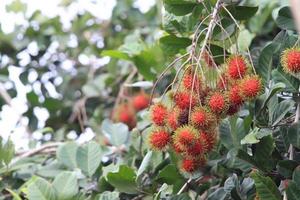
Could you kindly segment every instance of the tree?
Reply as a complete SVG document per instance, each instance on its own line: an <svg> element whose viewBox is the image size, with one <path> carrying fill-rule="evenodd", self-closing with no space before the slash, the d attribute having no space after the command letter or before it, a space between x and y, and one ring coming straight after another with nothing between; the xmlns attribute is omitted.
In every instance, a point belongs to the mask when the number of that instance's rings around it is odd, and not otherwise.
<svg viewBox="0 0 300 200"><path fill-rule="evenodd" d="M15 0L6 10L23 14L28 23L17 26L12 34L0 33L1 77L0 90L2 113L6 105L14 107L16 95L21 93L15 80L9 79L14 69L20 71L18 78L26 88L27 110L19 114L18 123L28 119L26 131L31 143L29 149L16 149L12 139L3 137L0 141L0 199L79 199L261 199L265 200L298 199L300 195L299 164L300 135L299 130L299 83L300 61L299 38L288 2L263 0L256 4L252 1L214 0L160 0L144 14L137 8L132 0L118 1L109 20L100 20L88 11L80 12L74 17L69 28L64 27L60 17L48 18L38 11L29 16L25 15L26 7L21 1ZM63 1L59 7L66 10L78 2ZM42 125L39 109L43 110L50 115ZM41 135L40 139L34 139L36 135ZM84 138L91 133L91 139Z"/></svg>

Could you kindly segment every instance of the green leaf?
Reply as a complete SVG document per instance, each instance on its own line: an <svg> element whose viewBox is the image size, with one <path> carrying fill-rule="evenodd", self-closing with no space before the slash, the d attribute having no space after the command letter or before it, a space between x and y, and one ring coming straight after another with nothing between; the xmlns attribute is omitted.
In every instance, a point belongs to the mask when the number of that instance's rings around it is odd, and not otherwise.
<svg viewBox="0 0 300 200"><path fill-rule="evenodd" d="M128 54L118 50L104 50L101 52L101 56L108 56L114 58L126 60L130 60L130 56L129 58Z"/></svg>
<svg viewBox="0 0 300 200"><path fill-rule="evenodd" d="M295 182L300 188L300 166L299 166L294 170L293 175L293 181L295 181Z"/></svg>
<svg viewBox="0 0 300 200"><path fill-rule="evenodd" d="M298 148L300 148L300 123L295 123L297 124L294 124L287 129L289 130L287 130L289 142L294 146Z"/></svg>
<svg viewBox="0 0 300 200"><path fill-rule="evenodd" d="M281 28L282 29L292 30L296 30L294 20L289 6L284 6L286 7L283 7L279 10L278 15L275 21L276 21L277 26Z"/></svg>
<svg viewBox="0 0 300 200"><path fill-rule="evenodd" d="M177 37L174 35L168 35L161 37L159 41L162 49L163 49L164 53L168 54L169 55L173 55L179 52L180 52L180 50L184 49L189 46L190 46L192 41L188 38L181 38Z"/></svg>
<svg viewBox="0 0 300 200"><path fill-rule="evenodd" d="M246 20L253 16L257 11L258 9L258 7L243 6L239 6L233 5L232 6L228 6L227 8L233 17L237 20ZM224 10L223 12L227 14Z"/></svg>
<svg viewBox="0 0 300 200"><path fill-rule="evenodd" d="M128 126L122 123L113 123L109 120L104 120L102 123L101 128L102 132L107 135L110 139L111 144L114 146L120 146L127 143L127 142L129 135L129 131Z"/></svg>
<svg viewBox="0 0 300 200"><path fill-rule="evenodd" d="M260 129L256 128L254 129L241 140L241 144L254 144L259 142L261 138L265 137L266 136L270 135L273 133L270 130L266 129Z"/></svg>
<svg viewBox="0 0 300 200"><path fill-rule="evenodd" d="M280 47L280 44L278 43L273 42L271 43L266 45L261 52L259 56L258 65L256 68L256 72L262 77L262 80L264 85L268 85L269 82L271 78L271 74L273 66L273 58L274 52L278 51Z"/></svg>
<svg viewBox="0 0 300 200"><path fill-rule="evenodd" d="M281 102L276 106L276 107L273 113L272 119L271 121L273 126L277 125L285 116L288 112L290 112L294 107L294 103L295 105L294 101L290 100L285 100Z"/></svg>
<svg viewBox="0 0 300 200"><path fill-rule="evenodd" d="M75 142L69 142L60 146L57 151L56 154L58 161L71 169L73 169L77 167L76 157L78 146Z"/></svg>
<svg viewBox="0 0 300 200"><path fill-rule="evenodd" d="M290 92L297 92L299 87L299 81L295 78L285 73L281 70L280 69L276 69L272 71L272 75L274 82L281 82L285 84L286 86L285 90L289 91Z"/></svg>
<svg viewBox="0 0 300 200"><path fill-rule="evenodd" d="M4 165L8 165L12 159L15 153L15 149L14 145L10 139L8 139L8 141L4 144L0 150L0 159L6 164Z"/></svg>
<svg viewBox="0 0 300 200"><path fill-rule="evenodd" d="M298 163L296 161L292 160L280 160L279 162L278 160L277 167L278 171L280 174L281 175L288 179L289 178L291 178L294 170L297 167Z"/></svg>
<svg viewBox="0 0 300 200"><path fill-rule="evenodd" d="M116 191L112 192L106 191L99 195L99 198L95 199L96 200L117 200L121 199L119 197L119 192L114 192Z"/></svg>
<svg viewBox="0 0 300 200"><path fill-rule="evenodd" d="M130 194L134 194L138 193L137 186L135 181L136 177L136 175L133 169L125 165L120 165L119 168L118 172L111 172L107 174L107 181L113 186L120 192L122 192Z"/></svg>
<svg viewBox="0 0 300 200"><path fill-rule="evenodd" d="M175 195L170 198L170 200L191 200L191 197L187 194L189 193L183 193L179 195Z"/></svg>
<svg viewBox="0 0 300 200"><path fill-rule="evenodd" d="M285 84L281 83L276 83L276 84L271 86L270 90L267 92L266 97L263 102L261 110L262 109L264 109L267 105L271 98L280 91L284 89L285 88Z"/></svg>
<svg viewBox="0 0 300 200"><path fill-rule="evenodd" d="M194 7L197 5L195 1L191 1L181 0L180 1L176 0L163 0L165 9L170 13L180 16L185 15L192 12Z"/></svg>
<svg viewBox="0 0 300 200"><path fill-rule="evenodd" d="M147 169L151 163L152 153L152 151L148 151L144 158L143 159L143 160L139 168L137 173L137 177L139 177L143 172L147 170Z"/></svg>
<svg viewBox="0 0 300 200"><path fill-rule="evenodd" d="M272 152L273 152L275 147L275 143L273 138L272 135L268 135L268 136L262 138L260 142L256 145L256 149L254 153L254 158L258 166L260 166L261 169L265 169L266 171L270 171L276 166L274 166L275 164L273 160L272 159Z"/></svg>
<svg viewBox="0 0 300 200"><path fill-rule="evenodd" d="M281 195L276 185L270 177L267 177L262 175L257 172L251 174L251 178L254 179L255 183L255 185L258 197L261 199L266 200L282 200Z"/></svg>
<svg viewBox="0 0 300 200"><path fill-rule="evenodd" d="M76 158L78 167L83 171L83 173L87 175L88 176L92 176L95 172L99 166L102 158L102 153L100 145L93 141L91 141L83 146L78 148Z"/></svg>
<svg viewBox="0 0 300 200"><path fill-rule="evenodd" d="M290 181L286 190L287 195L288 199L289 200L300 200L300 189L299 185L297 185L294 181Z"/></svg>
<svg viewBox="0 0 300 200"><path fill-rule="evenodd" d="M76 174L71 172L62 172L56 176L52 184L54 188L55 189L59 200L66 200L70 199L75 196L78 192L78 184L76 176Z"/></svg>
<svg viewBox="0 0 300 200"><path fill-rule="evenodd" d="M57 198L55 191L52 187L51 184L44 179L39 177L33 177L33 181L32 179L31 182L28 186L28 199L31 200L56 200Z"/></svg>

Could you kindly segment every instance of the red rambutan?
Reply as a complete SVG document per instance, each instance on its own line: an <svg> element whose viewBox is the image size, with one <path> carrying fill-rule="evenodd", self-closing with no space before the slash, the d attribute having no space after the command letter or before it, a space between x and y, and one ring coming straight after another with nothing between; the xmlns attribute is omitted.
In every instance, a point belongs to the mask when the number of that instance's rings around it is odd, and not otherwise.
<svg viewBox="0 0 300 200"><path fill-rule="evenodd" d="M215 116L206 108L202 107L195 107L191 115L191 123L197 128L202 129L206 129L211 127L215 125L217 120Z"/></svg>
<svg viewBox="0 0 300 200"><path fill-rule="evenodd" d="M243 104L243 97L241 95L240 86L238 85L236 85L230 88L228 93L229 101L230 105L234 105L238 106L242 104Z"/></svg>
<svg viewBox="0 0 300 200"><path fill-rule="evenodd" d="M150 111L150 115L152 122L156 125L161 126L165 125L165 120L167 116L168 112L167 114L167 109L163 104L159 103L152 105Z"/></svg>
<svg viewBox="0 0 300 200"><path fill-rule="evenodd" d="M200 140L204 143L204 147L205 153L207 153L211 151L214 147L216 143L217 138L217 134L214 132L210 133L210 134L206 132L201 132L199 137L199 141Z"/></svg>
<svg viewBox="0 0 300 200"><path fill-rule="evenodd" d="M190 158L185 158L184 160L183 158L181 165L181 169L186 172L191 173L197 170L198 166L199 168L199 163L196 163L198 162L194 159Z"/></svg>
<svg viewBox="0 0 300 200"><path fill-rule="evenodd" d="M190 107L192 108L197 104L197 100L195 96L191 92L187 91L178 91L174 96L174 101L179 108L182 109L189 109Z"/></svg>
<svg viewBox="0 0 300 200"><path fill-rule="evenodd" d="M213 94L208 97L208 105L210 109L213 113L220 114L226 112L228 108L228 101L227 96L220 92L214 92Z"/></svg>
<svg viewBox="0 0 300 200"><path fill-rule="evenodd" d="M281 57L281 63L283 67L284 70L288 73L293 73L291 74L299 73L300 71L300 48L292 48L288 49L284 50Z"/></svg>
<svg viewBox="0 0 300 200"><path fill-rule="evenodd" d="M151 147L156 150L162 150L167 146L171 139L171 137L169 133L163 129L157 129L150 133L149 138L149 142Z"/></svg>
<svg viewBox="0 0 300 200"><path fill-rule="evenodd" d="M246 75L247 71L247 63L244 57L243 57L239 55L234 55L236 56L231 56L227 61L227 71L230 78L234 79L238 79L242 78Z"/></svg>
<svg viewBox="0 0 300 200"><path fill-rule="evenodd" d="M188 147L187 147L186 151L188 155L193 156L199 156L204 154L205 152L206 154L206 147L204 141L203 141L199 139L198 140L194 142L194 144Z"/></svg>
<svg viewBox="0 0 300 200"><path fill-rule="evenodd" d="M240 88L241 94L245 99L252 99L256 97L260 92L262 88L262 86L261 79L256 75L252 75L254 76L248 76L243 79L240 84Z"/></svg>
<svg viewBox="0 0 300 200"><path fill-rule="evenodd" d="M176 107L174 110L173 108L170 112L169 110L166 120L166 123L170 129L174 130L179 127L179 121L178 121L180 113L180 109L179 111Z"/></svg>
<svg viewBox="0 0 300 200"><path fill-rule="evenodd" d="M173 134L173 138L174 144L178 145L180 148L185 149L190 146L193 145L196 140L197 140L198 136L199 135L197 130L192 126L186 125L181 127L176 130L174 136Z"/></svg>
<svg viewBox="0 0 300 200"><path fill-rule="evenodd" d="M139 94L133 97L132 102L133 106L135 109L135 110L139 111L144 109L148 107L149 103L149 96L142 92L142 93Z"/></svg>
<svg viewBox="0 0 300 200"><path fill-rule="evenodd" d="M189 90L193 90L195 92L199 90L200 90L201 86L201 84L200 77L194 74L195 73L188 72L186 73L185 73L182 79L182 84L184 88L185 89Z"/></svg>
<svg viewBox="0 0 300 200"><path fill-rule="evenodd" d="M122 103L116 107L117 108L113 111L113 115L112 120L115 122L121 122L127 125L131 130L136 124L136 119L134 110L131 104L127 103Z"/></svg>

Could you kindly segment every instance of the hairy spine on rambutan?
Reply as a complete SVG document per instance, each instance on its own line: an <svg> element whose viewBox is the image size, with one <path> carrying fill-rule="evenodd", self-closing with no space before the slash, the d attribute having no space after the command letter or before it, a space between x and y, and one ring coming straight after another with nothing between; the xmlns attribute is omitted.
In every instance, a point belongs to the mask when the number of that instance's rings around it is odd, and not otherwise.
<svg viewBox="0 0 300 200"><path fill-rule="evenodd" d="M196 128L201 129L208 129L214 126L215 126L217 120L214 114L210 112L207 108L199 106L194 108L191 114L191 122Z"/></svg>
<svg viewBox="0 0 300 200"><path fill-rule="evenodd" d="M241 95L240 86L238 85L236 85L230 88L228 93L229 101L230 105L234 105L238 106L242 104L243 104L244 100L242 96Z"/></svg>
<svg viewBox="0 0 300 200"><path fill-rule="evenodd" d="M300 72L300 49L299 47L296 47L287 49L285 51L284 50L281 56L281 65L282 65L285 72L295 74Z"/></svg>
<svg viewBox="0 0 300 200"><path fill-rule="evenodd" d="M171 137L169 133L165 130L161 128L159 128L152 131L149 136L149 143L152 149L158 150L162 150L166 148L166 147L169 143L171 141Z"/></svg>
<svg viewBox="0 0 300 200"><path fill-rule="evenodd" d="M201 80L200 75L199 77L196 73L195 75L196 72L193 73L189 71L192 71L190 70L184 74L182 80L182 82L181 82L184 89L189 90L193 90L195 92L200 90L201 88Z"/></svg>
<svg viewBox="0 0 300 200"><path fill-rule="evenodd" d="M213 92L212 94L208 96L207 102L208 106L213 113L217 114L221 114L226 113L229 105L228 102L228 98L226 94L219 92Z"/></svg>
<svg viewBox="0 0 300 200"><path fill-rule="evenodd" d="M162 126L165 125L165 120L167 116L167 109L163 104L159 103L152 105L150 111L150 116L153 123L158 126Z"/></svg>
<svg viewBox="0 0 300 200"><path fill-rule="evenodd" d="M138 111L139 111L144 109L148 107L150 99L148 95L143 92L140 93L133 97L132 102L133 106L137 112Z"/></svg>
<svg viewBox="0 0 300 200"><path fill-rule="evenodd" d="M121 122L127 125L131 129L136 126L136 121L135 112L131 104L127 102L125 102L118 105L114 111L113 109L112 120L115 122Z"/></svg>
<svg viewBox="0 0 300 200"><path fill-rule="evenodd" d="M197 100L196 95L187 90L182 90L184 91L180 91L175 94L174 95L174 101L177 106L181 109L187 109L192 108L197 104Z"/></svg>
<svg viewBox="0 0 300 200"><path fill-rule="evenodd" d="M198 132L194 127L189 125L185 125L177 129L176 130L173 136L173 140L174 144L178 145L181 149L185 149L190 146L194 145L195 142L199 136Z"/></svg>
<svg viewBox="0 0 300 200"><path fill-rule="evenodd" d="M261 80L257 75L251 75L253 76L248 76L241 80L240 87L241 94L245 100L246 99L250 100L252 99L259 95L262 89L262 85Z"/></svg>
<svg viewBox="0 0 300 200"><path fill-rule="evenodd" d="M199 139L197 139L194 143L193 145L187 147L186 149L186 153L190 156L196 157L198 156L202 156L205 152L206 154L206 146L205 142Z"/></svg>
<svg viewBox="0 0 300 200"><path fill-rule="evenodd" d="M230 78L235 79L239 79L244 77L247 73L248 68L247 65L248 65L245 58L243 56L239 55L235 55L230 57L227 59L227 72Z"/></svg>
<svg viewBox="0 0 300 200"><path fill-rule="evenodd" d="M172 109L168 112L168 114L166 119L166 123L168 127L172 130L174 130L180 126L178 119L179 119L180 114L180 110L176 108Z"/></svg>
<svg viewBox="0 0 300 200"><path fill-rule="evenodd" d="M199 140L201 140L204 144L205 153L208 153L213 150L214 147L216 143L217 139L217 135L215 131L214 131L210 133L203 131L201 131L199 136Z"/></svg>

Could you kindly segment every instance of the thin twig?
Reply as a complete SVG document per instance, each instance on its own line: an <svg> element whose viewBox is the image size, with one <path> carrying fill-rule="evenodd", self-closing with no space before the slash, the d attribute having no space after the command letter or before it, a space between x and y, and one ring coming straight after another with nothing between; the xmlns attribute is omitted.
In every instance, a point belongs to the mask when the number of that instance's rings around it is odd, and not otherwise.
<svg viewBox="0 0 300 200"><path fill-rule="evenodd" d="M189 178L186 182L178 192L177 195L181 194L188 186L189 184L192 180L192 178Z"/></svg>
<svg viewBox="0 0 300 200"><path fill-rule="evenodd" d="M11 105L12 98L11 97L5 88L3 84L3 83L0 82L0 95L4 100L6 103L6 105L7 103L10 107Z"/></svg>
<svg viewBox="0 0 300 200"><path fill-rule="evenodd" d="M30 157L46 150L50 149L54 150L52 149L56 148L62 144L61 142L56 142L54 143L49 143L41 146L35 149L30 150L23 152L25 151L21 152L17 152L17 157L14 159L18 160L23 158Z"/></svg>

